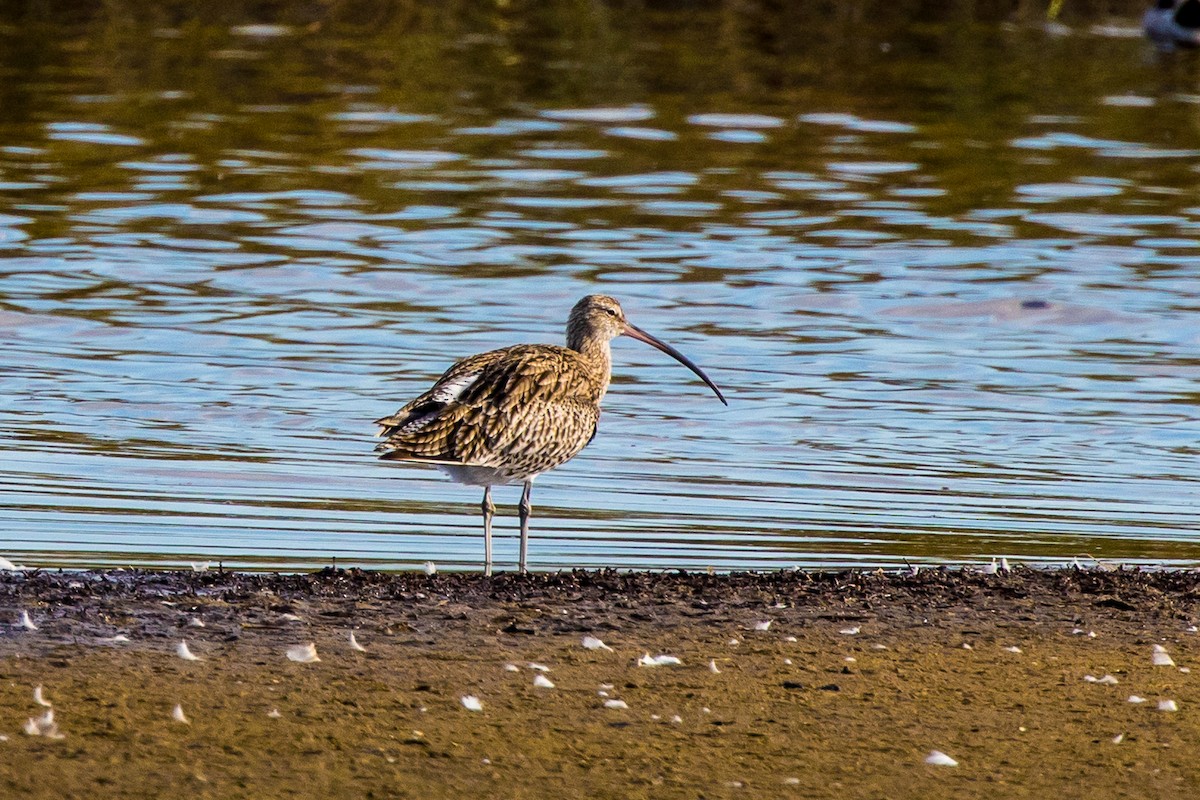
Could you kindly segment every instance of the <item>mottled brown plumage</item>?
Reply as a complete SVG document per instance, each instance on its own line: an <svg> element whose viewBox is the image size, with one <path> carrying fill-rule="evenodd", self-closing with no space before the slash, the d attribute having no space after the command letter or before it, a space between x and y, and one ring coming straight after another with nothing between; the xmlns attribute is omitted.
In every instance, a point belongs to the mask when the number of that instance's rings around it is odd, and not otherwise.
<svg viewBox="0 0 1200 800"><path fill-rule="evenodd" d="M521 527L520 570L526 570L530 487L536 475L561 465L580 452L596 434L601 404L611 377L611 340L622 333L646 342L671 355L693 371L726 403L718 388L694 364L677 351L627 322L618 301L610 297L592 294L575 304L567 324L567 347L548 345L519 345L472 356L457 362L426 391L392 415L377 421L383 441L377 447L382 459L430 463L463 484L484 486L485 572L491 573L491 485L524 482L520 511Z"/></svg>

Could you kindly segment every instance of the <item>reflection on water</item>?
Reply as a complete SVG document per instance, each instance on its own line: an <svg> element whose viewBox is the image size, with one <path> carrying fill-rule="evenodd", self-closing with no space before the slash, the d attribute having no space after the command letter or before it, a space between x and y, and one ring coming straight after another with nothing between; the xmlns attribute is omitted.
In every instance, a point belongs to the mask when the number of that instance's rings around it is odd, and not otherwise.
<svg viewBox="0 0 1200 800"><path fill-rule="evenodd" d="M30 564L179 564L198 560L296 569L326 564L477 566L481 553L476 493L425 469L374 461L371 423L425 387L456 357L520 341L560 341L569 306L592 290L618 295L634 321L690 354L730 395L728 410L660 353L619 340L601 434L584 455L540 480L530 562L539 569L576 566L749 568L979 561L1000 554L1035 562L1085 555L1135 562L1200 563L1196 527L1200 445L1200 235L1200 63L1184 54L1161 60L1135 33L1141 4L1105 18L1109 4L1068 3L1059 22L966 4L867 3L754 5L712 2L685 12L657 5L420 3L284 4L275 16L252 17L238 5L143 1L123 4L17 4L0 9L0 490L0 554ZM515 560L515 538L500 539L498 562ZM496 497L512 513L518 489Z"/></svg>

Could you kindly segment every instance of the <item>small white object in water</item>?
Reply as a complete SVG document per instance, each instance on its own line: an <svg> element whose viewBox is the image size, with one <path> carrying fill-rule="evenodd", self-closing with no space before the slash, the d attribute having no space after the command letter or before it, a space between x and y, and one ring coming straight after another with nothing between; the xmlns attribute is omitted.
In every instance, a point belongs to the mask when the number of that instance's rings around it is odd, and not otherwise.
<svg viewBox="0 0 1200 800"><path fill-rule="evenodd" d="M311 643L293 646L286 651L287 659L301 663L309 663L321 661L316 651L315 643Z"/></svg>
<svg viewBox="0 0 1200 800"><path fill-rule="evenodd" d="M609 697L609 693L604 690L600 690L596 693L601 697Z"/></svg>
<svg viewBox="0 0 1200 800"><path fill-rule="evenodd" d="M1179 667L1179 672L1183 674L1190 674L1190 668L1186 667Z"/></svg>
<svg viewBox="0 0 1200 800"><path fill-rule="evenodd" d="M43 685L38 685L33 692L34 701L38 704L45 707L50 707L53 705L44 698L43 689Z"/></svg>
<svg viewBox="0 0 1200 800"><path fill-rule="evenodd" d="M1013 645L1015 646L1010 646L1002 648L1004 650L1011 653L1021 653L1022 651L1020 647Z"/></svg>
<svg viewBox="0 0 1200 800"><path fill-rule="evenodd" d="M528 662L527 666L531 669L541 672L547 672L551 671L549 667L535 662Z"/></svg>
<svg viewBox="0 0 1200 800"><path fill-rule="evenodd" d="M196 573L206 572L209 569L211 562L190 562L191 570Z"/></svg>
<svg viewBox="0 0 1200 800"><path fill-rule="evenodd" d="M615 709L628 709L629 707L625 701L618 699L609 699L604 702L604 708Z"/></svg>
<svg viewBox="0 0 1200 800"><path fill-rule="evenodd" d="M592 650L604 650L613 651L613 649L598 638L590 635L582 637L582 646L587 649Z"/></svg>
<svg viewBox="0 0 1200 800"><path fill-rule="evenodd" d="M281 618L286 621L301 621L302 619L299 615L292 613L288 612L282 614Z"/></svg>
<svg viewBox="0 0 1200 800"><path fill-rule="evenodd" d="M350 631L349 636L349 643L351 648L356 651L362 652L366 652L366 648L361 645L357 640L354 631Z"/></svg>
<svg viewBox="0 0 1200 800"><path fill-rule="evenodd" d="M709 668L710 672L716 674L720 674L721 671L718 667L714 659L710 659Z"/></svg>
<svg viewBox="0 0 1200 800"><path fill-rule="evenodd" d="M477 712L482 711L483 707L479 698L473 695L467 695L460 698L464 708L470 711Z"/></svg>
<svg viewBox="0 0 1200 800"><path fill-rule="evenodd" d="M33 622L27 610L22 610L19 623L21 627L23 627L29 630L38 630L38 626Z"/></svg>
<svg viewBox="0 0 1200 800"><path fill-rule="evenodd" d="M203 628L207 625L199 618L192 618L188 624L190 627Z"/></svg>
<svg viewBox="0 0 1200 800"><path fill-rule="evenodd" d="M555 688L555 684L542 674L539 674L534 677L533 686L541 688Z"/></svg>
<svg viewBox="0 0 1200 800"><path fill-rule="evenodd" d="M968 650L972 650L973 649L972 645L968 642L964 642L962 645L962 649Z"/></svg>
<svg viewBox="0 0 1200 800"><path fill-rule="evenodd" d="M508 672L519 672L520 668L516 665L511 663L506 663L503 669Z"/></svg>
<svg viewBox="0 0 1200 800"><path fill-rule="evenodd" d="M958 762L946 754L938 750L932 750L925 759L925 763L932 765L941 766L954 767L958 766Z"/></svg>
<svg viewBox="0 0 1200 800"><path fill-rule="evenodd" d="M790 635L786 637L785 637L784 641L793 643L798 641L797 637Z"/></svg>
<svg viewBox="0 0 1200 800"><path fill-rule="evenodd" d="M859 634L861 630L861 626L854 626L854 627L842 629L838 632L841 634L851 636Z"/></svg>
<svg viewBox="0 0 1200 800"><path fill-rule="evenodd" d="M190 650L185 640L177 644L176 652L177 656L182 659L188 661L197 661L201 660L198 656L194 655Z"/></svg>
<svg viewBox="0 0 1200 800"><path fill-rule="evenodd" d="M1119 744L1123 741L1124 737L1124 733L1120 733L1112 738L1112 744Z"/></svg>
<svg viewBox="0 0 1200 800"><path fill-rule="evenodd" d="M771 626L773 620L765 620L754 623L754 630L759 631L767 631Z"/></svg>
<svg viewBox="0 0 1200 800"><path fill-rule="evenodd" d="M102 637L95 640L99 643L112 644L129 642L130 640L128 636L124 634L118 634L111 637Z"/></svg>
<svg viewBox="0 0 1200 800"><path fill-rule="evenodd" d="M1157 706L1158 710L1168 712L1174 712L1178 711L1178 706L1175 700L1171 699L1164 700L1160 700Z"/></svg>
<svg viewBox="0 0 1200 800"><path fill-rule="evenodd" d="M783 660L783 664L789 666L793 665L793 663L792 659L788 658L784 658Z"/></svg>
<svg viewBox="0 0 1200 800"><path fill-rule="evenodd" d="M1200 632L1200 628L1195 625L1191 625L1185 631L1195 633Z"/></svg>
<svg viewBox="0 0 1200 800"><path fill-rule="evenodd" d="M1146 698L1136 695L1130 695L1127 702L1134 704L1140 704L1146 702Z"/></svg>
<svg viewBox="0 0 1200 800"><path fill-rule="evenodd" d="M276 708L274 708L267 713L268 718L277 719L282 717L281 712Z"/></svg>
<svg viewBox="0 0 1200 800"><path fill-rule="evenodd" d="M674 656L664 654L656 656L651 656L648 652L638 660L638 666L645 667L672 666L678 666L682 664L681 660Z"/></svg>
<svg viewBox="0 0 1200 800"><path fill-rule="evenodd" d="M1175 663L1169 654L1163 646L1155 644L1152 654L1152 664L1155 666L1175 666Z"/></svg>
<svg viewBox="0 0 1200 800"><path fill-rule="evenodd" d="M788 777L783 779L783 783L786 785L799 785L802 781L797 777Z"/></svg>
<svg viewBox="0 0 1200 800"><path fill-rule="evenodd" d="M889 650L888 646L881 643L876 643L872 645L872 649L877 650Z"/></svg>
<svg viewBox="0 0 1200 800"><path fill-rule="evenodd" d="M184 714L181 704L176 703L172 711L172 718L176 721L185 724L190 724L190 722Z"/></svg>
<svg viewBox="0 0 1200 800"><path fill-rule="evenodd" d="M670 722L673 724L681 724L683 720L680 715L676 714L671 717Z"/></svg>
<svg viewBox="0 0 1200 800"><path fill-rule="evenodd" d="M733 638L728 641L729 646L736 646L740 644L740 643L739 639Z"/></svg>
<svg viewBox="0 0 1200 800"><path fill-rule="evenodd" d="M431 561L427 561L424 565L424 570L425 574L431 576L437 574L437 569L435 563Z"/></svg>

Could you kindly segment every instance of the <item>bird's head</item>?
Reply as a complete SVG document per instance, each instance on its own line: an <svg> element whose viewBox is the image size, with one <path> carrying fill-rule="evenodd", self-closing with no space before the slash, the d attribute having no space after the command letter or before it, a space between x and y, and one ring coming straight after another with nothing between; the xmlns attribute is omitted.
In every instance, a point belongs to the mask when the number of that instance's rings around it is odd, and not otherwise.
<svg viewBox="0 0 1200 800"><path fill-rule="evenodd" d="M605 341L610 341L625 332L627 325L622 307L615 298L599 294L585 296L575 305L570 314L568 322L568 340L578 343L585 338L599 338Z"/></svg>
<svg viewBox="0 0 1200 800"><path fill-rule="evenodd" d="M674 358L703 380L724 404L728 404L721 392L705 373L689 359L673 347L628 322L620 303L614 298L604 295L587 295L575 305L570 314L567 329L568 347L583 352L587 346L598 340L606 343L621 335L626 335L650 345Z"/></svg>

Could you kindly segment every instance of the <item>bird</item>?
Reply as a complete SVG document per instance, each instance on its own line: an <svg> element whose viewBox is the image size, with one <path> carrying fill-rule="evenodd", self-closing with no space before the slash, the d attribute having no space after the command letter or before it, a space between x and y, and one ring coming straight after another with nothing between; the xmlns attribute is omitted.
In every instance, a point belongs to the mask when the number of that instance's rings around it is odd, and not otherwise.
<svg viewBox="0 0 1200 800"><path fill-rule="evenodd" d="M585 448L596 435L603 400L611 379L611 341L622 334L646 343L671 356L694 373L728 406L720 389L695 363L671 346L630 323L617 299L594 293L579 300L570 311L566 328L566 345L521 344L466 357L456 362L427 390L392 414L376 421L382 441L375 448L383 461L413 462L435 466L457 483L483 487L484 575L492 575L492 520L495 510L491 495L493 485L524 483L519 509L520 529L519 572L526 573L532 484L536 477L567 462Z"/></svg>
<svg viewBox="0 0 1200 800"><path fill-rule="evenodd" d="M1143 28L1150 39L1163 51L1170 51L1179 46L1193 48L1200 46L1200 0L1157 0L1156 4L1145 12L1143 19Z"/></svg>

